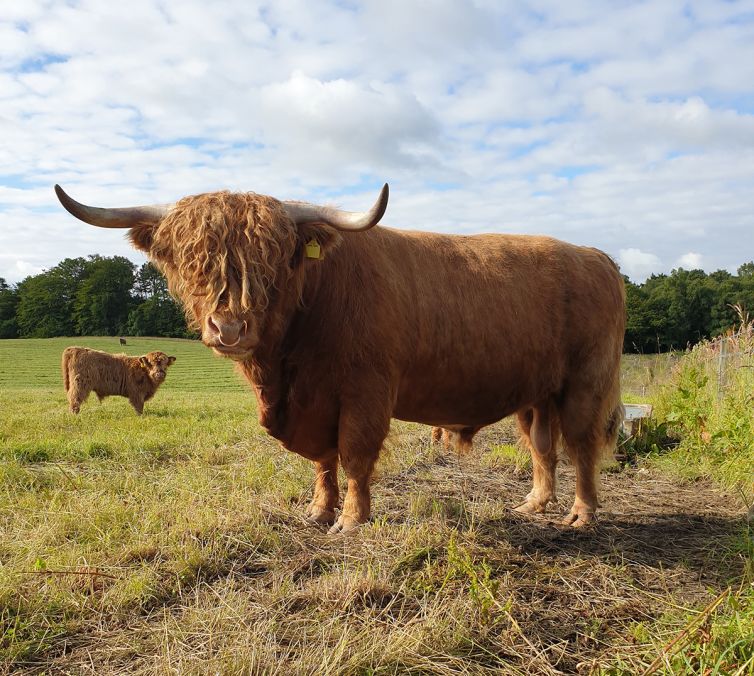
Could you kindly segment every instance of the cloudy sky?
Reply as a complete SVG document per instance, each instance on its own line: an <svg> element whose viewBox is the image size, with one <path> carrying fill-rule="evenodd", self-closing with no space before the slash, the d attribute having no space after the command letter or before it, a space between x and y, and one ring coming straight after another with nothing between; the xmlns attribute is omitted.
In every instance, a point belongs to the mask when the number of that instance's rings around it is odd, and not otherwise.
<svg viewBox="0 0 754 676"><path fill-rule="evenodd" d="M465 233L498 231L548 234L608 251L634 281L678 267L731 270L754 257L754 0L705 2L664 0L641 2L563 0L273 0L198 0L0 0L0 277L15 282L71 256L124 254L141 263L119 232L103 231L76 221L59 207L51 187L58 182L80 201L108 207L171 201L187 194L229 188L361 209L370 205L383 181L391 185L391 200L384 223L395 227Z"/></svg>

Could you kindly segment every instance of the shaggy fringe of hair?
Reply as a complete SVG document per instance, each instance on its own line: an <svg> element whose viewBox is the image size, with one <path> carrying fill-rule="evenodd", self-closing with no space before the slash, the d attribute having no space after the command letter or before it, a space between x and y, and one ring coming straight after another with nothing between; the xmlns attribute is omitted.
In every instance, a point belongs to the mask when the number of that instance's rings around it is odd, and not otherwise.
<svg viewBox="0 0 754 676"><path fill-rule="evenodd" d="M268 309L272 289L280 290L289 280L292 273L287 263L293 255L297 239L297 230L281 204L273 198L253 193L233 193L225 191L185 197L178 202L175 209L164 219L155 232L152 249L153 257L169 262L163 266L171 292L192 307L194 317L201 317L222 309L236 315L246 312L259 312Z"/></svg>

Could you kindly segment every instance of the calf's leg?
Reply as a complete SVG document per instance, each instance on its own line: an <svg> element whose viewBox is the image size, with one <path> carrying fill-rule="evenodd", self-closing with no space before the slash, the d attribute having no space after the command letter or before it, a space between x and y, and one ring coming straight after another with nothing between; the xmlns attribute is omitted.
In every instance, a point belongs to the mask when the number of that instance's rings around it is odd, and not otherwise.
<svg viewBox="0 0 754 676"><path fill-rule="evenodd" d="M138 415L142 415L144 406L144 398L140 396L136 395L132 395L128 397L131 404L134 409Z"/></svg>
<svg viewBox="0 0 754 676"><path fill-rule="evenodd" d="M80 411L81 404L85 401L90 393L90 390L76 375L70 379L69 388L67 392L67 396L71 413L78 414Z"/></svg>

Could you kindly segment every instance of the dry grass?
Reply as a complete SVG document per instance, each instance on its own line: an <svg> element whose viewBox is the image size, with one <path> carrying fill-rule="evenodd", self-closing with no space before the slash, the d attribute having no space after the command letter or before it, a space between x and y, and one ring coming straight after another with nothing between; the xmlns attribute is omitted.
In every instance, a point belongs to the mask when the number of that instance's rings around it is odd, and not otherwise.
<svg viewBox="0 0 754 676"><path fill-rule="evenodd" d="M95 566L82 555L55 570L96 571L107 576L57 574L17 570L9 576L24 619L35 628L40 646L13 662L21 673L279 673L482 673L489 672L545 674L589 672L621 661L623 673L639 673L658 644L677 632L685 617L744 574L743 558L729 555L729 541L741 527L742 511L737 503L706 484L679 486L649 471L605 475L606 506L596 530L580 532L560 528L554 517L531 520L509 510L527 490L529 477L510 466L489 470L484 453L460 460L427 445L423 430L411 429L396 435L375 487L375 520L353 536L329 537L304 522L305 482L298 477L287 501L281 500L275 486L242 493L231 484L249 468L239 455L225 483L191 487L192 500L167 509L159 526L173 534L105 552ZM670 616L676 617L658 634L643 630ZM266 452L282 467L289 457L271 448ZM572 490L572 472L564 470L563 495ZM97 517L79 503L77 520ZM133 525L146 534L151 530L145 522ZM100 523L103 537L114 526ZM75 541L80 533L65 535Z"/></svg>

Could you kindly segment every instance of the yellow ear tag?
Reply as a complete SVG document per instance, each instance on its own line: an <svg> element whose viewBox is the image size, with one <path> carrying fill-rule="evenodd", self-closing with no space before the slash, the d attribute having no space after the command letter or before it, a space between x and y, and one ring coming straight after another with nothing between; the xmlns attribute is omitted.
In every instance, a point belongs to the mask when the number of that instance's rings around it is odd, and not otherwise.
<svg viewBox="0 0 754 676"><path fill-rule="evenodd" d="M311 239L305 246L305 254L307 258L316 259L321 259L321 248L319 243L315 239Z"/></svg>

